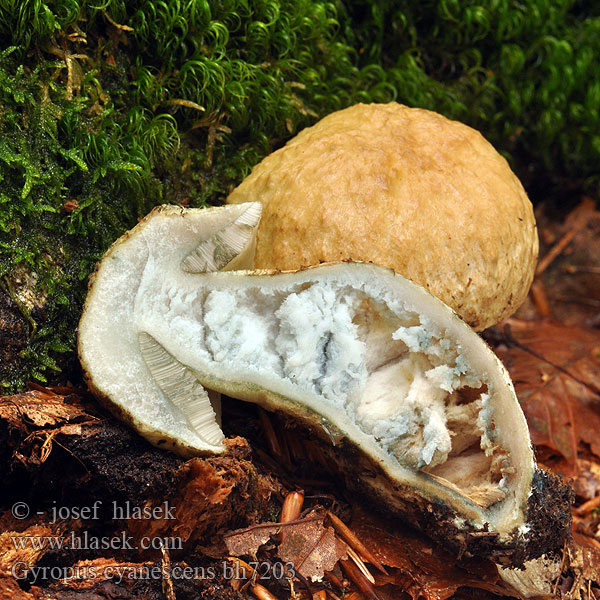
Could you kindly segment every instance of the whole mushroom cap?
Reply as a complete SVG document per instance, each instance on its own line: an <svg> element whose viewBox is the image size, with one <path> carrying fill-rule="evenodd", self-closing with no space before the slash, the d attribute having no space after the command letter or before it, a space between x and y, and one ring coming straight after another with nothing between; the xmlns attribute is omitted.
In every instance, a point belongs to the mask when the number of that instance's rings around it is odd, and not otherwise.
<svg viewBox="0 0 600 600"><path fill-rule="evenodd" d="M430 111L393 104L361 104L333 113L297 135L287 145L266 157L228 197L227 203L261 201L264 210L258 233L255 268L295 269L306 266L349 259L376 263L390 268L419 284L446 303L476 330L482 330L511 315L525 299L533 278L539 245L532 206L521 184L506 161L478 131Z"/></svg>

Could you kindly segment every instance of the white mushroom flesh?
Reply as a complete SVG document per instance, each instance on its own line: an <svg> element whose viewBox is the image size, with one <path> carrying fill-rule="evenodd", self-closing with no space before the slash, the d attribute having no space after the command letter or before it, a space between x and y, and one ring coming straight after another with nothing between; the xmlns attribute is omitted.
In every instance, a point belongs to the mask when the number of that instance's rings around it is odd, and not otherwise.
<svg viewBox="0 0 600 600"><path fill-rule="evenodd" d="M155 443L175 439L177 447L198 452L221 452L223 436L205 388L286 411L338 431L371 456L393 479L418 487L429 498L444 498L480 527L489 522L501 532L523 523L523 508L530 488L533 459L526 424L505 370L483 341L445 305L406 279L376 265L342 263L292 273L270 274L240 271L198 274L224 265L211 266L211 252L235 260L252 241L248 233L252 226L242 213L247 204L223 208L230 212L225 227L233 223L244 237L233 252L222 252L214 237L224 240L222 212L211 210L214 223L207 230L200 211L162 210L138 226L136 234L113 246L99 267L80 326L80 356L94 388L129 415L140 431ZM197 251L199 236L209 250L208 255Z"/></svg>

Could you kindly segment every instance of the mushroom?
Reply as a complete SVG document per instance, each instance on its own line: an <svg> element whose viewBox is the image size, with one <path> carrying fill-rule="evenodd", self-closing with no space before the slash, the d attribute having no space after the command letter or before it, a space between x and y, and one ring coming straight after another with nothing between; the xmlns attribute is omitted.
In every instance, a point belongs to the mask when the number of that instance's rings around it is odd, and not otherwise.
<svg viewBox="0 0 600 600"><path fill-rule="evenodd" d="M392 104L359 104L328 115L312 127L306 128L280 149L267 156L229 196L227 203L261 201L264 210L258 234L255 268L296 269L306 266L351 259L384 265L418 283L454 309L470 325L480 331L510 316L525 299L534 275L538 249L537 233L532 206L518 178L514 175L505 159L474 129L430 111Z"/></svg>
<svg viewBox="0 0 600 600"><path fill-rule="evenodd" d="M184 209L172 206L158 207L111 247L100 262L92 279L79 328L79 355L91 389L152 443L187 456L227 452L207 389L284 413L308 425L354 485L429 533L461 551L484 552L502 560L534 557L561 543L566 531L564 513L551 513L560 504L543 474L536 470L527 426L506 370L480 337L447 306L416 284L387 268L367 263L342 262L291 272L226 270L250 265L261 204L249 203L210 209Z"/></svg>

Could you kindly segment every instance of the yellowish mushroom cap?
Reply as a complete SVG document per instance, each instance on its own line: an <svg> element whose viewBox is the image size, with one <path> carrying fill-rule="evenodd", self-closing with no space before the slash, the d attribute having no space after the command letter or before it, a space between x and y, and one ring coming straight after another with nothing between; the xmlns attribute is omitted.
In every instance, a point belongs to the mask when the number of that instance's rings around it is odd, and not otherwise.
<svg viewBox="0 0 600 600"><path fill-rule="evenodd" d="M474 129L430 111L391 104L359 104L330 115L300 133L285 146L265 158L229 196L228 203L259 201L263 204L263 215L258 232L255 268L295 269L305 266L350 259L373 262L391 268L419 284L453 308L462 318L479 331L511 315L524 300L532 281L539 245L532 206L523 188L504 158Z"/></svg>

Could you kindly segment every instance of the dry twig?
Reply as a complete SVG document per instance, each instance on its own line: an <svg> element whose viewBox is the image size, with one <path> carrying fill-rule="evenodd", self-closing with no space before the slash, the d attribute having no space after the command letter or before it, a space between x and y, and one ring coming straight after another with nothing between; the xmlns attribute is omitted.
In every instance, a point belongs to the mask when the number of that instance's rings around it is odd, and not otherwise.
<svg viewBox="0 0 600 600"><path fill-rule="evenodd" d="M386 575L388 575L387 571L374 555L369 551L349 528L334 514L328 511L328 516L334 528L347 544L362 557L362 559L370 563L374 566L381 572Z"/></svg>
<svg viewBox="0 0 600 600"><path fill-rule="evenodd" d="M595 202L590 198L584 197L582 201L571 213L572 223L570 228L539 262L536 269L535 274L539 277L548 267L565 249L577 234L580 231L587 225L590 215L594 212Z"/></svg>

